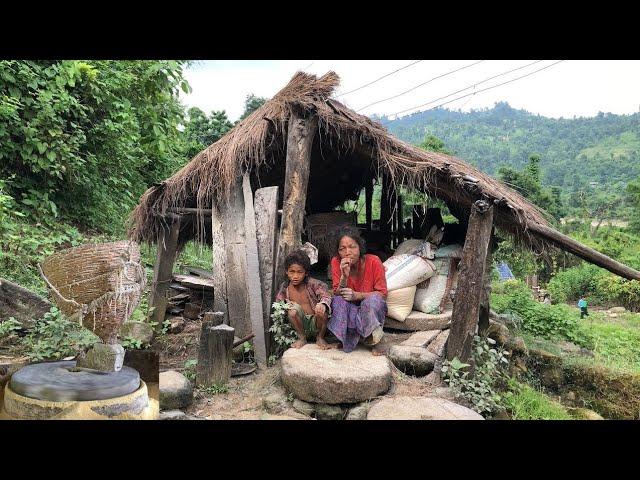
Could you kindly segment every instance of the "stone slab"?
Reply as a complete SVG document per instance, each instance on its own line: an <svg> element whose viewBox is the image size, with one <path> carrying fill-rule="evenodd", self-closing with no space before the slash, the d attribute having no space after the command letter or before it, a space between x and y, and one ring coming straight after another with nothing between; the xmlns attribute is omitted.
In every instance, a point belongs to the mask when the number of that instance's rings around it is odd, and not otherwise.
<svg viewBox="0 0 640 480"><path fill-rule="evenodd" d="M376 403L371 407L367 416L367 420L483 420L483 417L474 411L465 407L447 400L439 398L423 397L387 397Z"/></svg>
<svg viewBox="0 0 640 480"><path fill-rule="evenodd" d="M295 397L308 402L329 404L350 403L358 403L375 397L388 391L392 381L391 370L388 359L384 356L374 356L369 349L361 346L349 353L334 349L321 351L315 344L308 344L300 349L289 348L282 357L282 380L284 385Z"/></svg>
<svg viewBox="0 0 640 480"><path fill-rule="evenodd" d="M441 357L445 354L444 353L449 334L449 330L444 330L431 342L427 348L428 351L435 354L436 356Z"/></svg>
<svg viewBox="0 0 640 480"><path fill-rule="evenodd" d="M436 315L428 314L413 310L405 319L405 321L401 322L387 317L384 326L390 328L406 331L423 331L448 329L450 327L451 319L451 311Z"/></svg>
<svg viewBox="0 0 640 480"><path fill-rule="evenodd" d="M399 344L405 346L420 347L425 347L435 338L440 334L441 330L429 330L427 331L420 331L415 333L410 337L406 340Z"/></svg>

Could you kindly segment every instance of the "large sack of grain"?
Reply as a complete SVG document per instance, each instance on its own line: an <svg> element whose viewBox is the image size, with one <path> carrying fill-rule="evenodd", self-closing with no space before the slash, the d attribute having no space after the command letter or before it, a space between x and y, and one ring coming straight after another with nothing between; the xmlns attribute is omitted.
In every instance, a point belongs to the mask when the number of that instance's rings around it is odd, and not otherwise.
<svg viewBox="0 0 640 480"><path fill-rule="evenodd" d="M439 307L446 290L447 279L447 275L436 275L430 279L426 288L417 288L414 299L413 309L428 314L437 314L441 313Z"/></svg>
<svg viewBox="0 0 640 480"><path fill-rule="evenodd" d="M389 291L391 291L419 284L434 275L436 270L433 262L416 255L402 254L404 255L393 256L384 262L387 287Z"/></svg>
<svg viewBox="0 0 640 480"><path fill-rule="evenodd" d="M414 298L416 290L416 285L389 291L386 299L388 311L387 316L395 320L402 322L411 313L414 301Z"/></svg>

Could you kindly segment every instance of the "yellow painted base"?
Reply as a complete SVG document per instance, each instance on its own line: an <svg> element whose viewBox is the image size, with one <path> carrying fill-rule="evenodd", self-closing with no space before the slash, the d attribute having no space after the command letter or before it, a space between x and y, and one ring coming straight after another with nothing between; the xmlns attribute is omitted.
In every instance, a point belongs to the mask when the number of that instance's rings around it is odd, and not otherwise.
<svg viewBox="0 0 640 480"><path fill-rule="evenodd" d="M8 382L4 390L4 411L0 414L0 418L7 419L25 419L96 420L148 420L157 419L159 415L159 400L153 396L153 386L151 395L145 383L141 381L140 386L134 393L106 400L82 401L56 402L34 399L17 394L11 390Z"/></svg>

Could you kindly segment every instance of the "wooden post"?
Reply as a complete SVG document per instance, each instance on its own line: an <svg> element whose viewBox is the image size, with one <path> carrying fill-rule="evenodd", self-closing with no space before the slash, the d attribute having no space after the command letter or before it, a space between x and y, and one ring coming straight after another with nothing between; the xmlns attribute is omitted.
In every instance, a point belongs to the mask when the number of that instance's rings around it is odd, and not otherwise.
<svg viewBox="0 0 640 480"><path fill-rule="evenodd" d="M484 269L483 281L479 311L479 317L478 330L481 335L487 332L489 326L490 304L491 282L491 273L493 265L492 251L493 251L495 241L494 238L494 229L492 226L490 237L489 245L486 257L485 270Z"/></svg>
<svg viewBox="0 0 640 480"><path fill-rule="evenodd" d="M156 329L158 333L162 330L168 301L166 294L169 288L172 276L174 263L176 258L179 232L180 228L180 216L169 215L167 218L169 222L165 227L157 240L157 255L154 270L153 279L149 303L150 308L152 308L150 318L152 322L157 322Z"/></svg>
<svg viewBox="0 0 640 480"><path fill-rule="evenodd" d="M372 210L373 188L373 179L369 178L365 184L365 198L366 220L366 227L369 232L372 228Z"/></svg>
<svg viewBox="0 0 640 480"><path fill-rule="evenodd" d="M241 176L239 176L234 187L230 193L229 203L225 205L222 214L222 227L225 244L225 252L226 288L229 325L235 329L240 338L252 333L250 310L249 293L247 286L248 271L247 266L245 220L245 207Z"/></svg>
<svg viewBox="0 0 640 480"><path fill-rule="evenodd" d="M283 209L278 244L276 266L276 284L284 280L284 259L288 253L301 246L301 235L306 203L308 182L310 170L312 144L317 130L318 118L315 114L307 116L298 109L294 109L288 124L286 163L283 198Z"/></svg>
<svg viewBox="0 0 640 480"><path fill-rule="evenodd" d="M389 234L391 230L391 226L390 219L391 221L390 202L390 181L388 175L383 173L382 178L382 188L380 204L380 231L386 234L385 242L387 242L386 246L388 247Z"/></svg>
<svg viewBox="0 0 640 480"><path fill-rule="evenodd" d="M251 328L255 336L253 340L254 350L254 357L257 364L267 365L267 349L266 345L262 295L257 294L262 291L259 264L256 228L256 218L254 210L254 201L248 173L245 173L243 177L243 189L245 212L246 251L247 273L246 281L247 285L247 291L252 293L248 296Z"/></svg>
<svg viewBox="0 0 640 480"><path fill-rule="evenodd" d="M404 232L403 204L403 197L400 195L397 196L396 211L396 223L397 241L397 245L403 242L404 238L403 232Z"/></svg>
<svg viewBox="0 0 640 480"><path fill-rule="evenodd" d="M473 204L461 260L458 284L453 304L452 319L446 350L447 359L451 360L456 357L463 362L467 361L470 357L473 345L473 339L478 325L480 304L484 282L483 281L487 253L493 221L493 206L482 200L478 200Z"/></svg>
<svg viewBox="0 0 640 480"><path fill-rule="evenodd" d="M235 329L225 324L215 326L211 326L207 323L203 323L201 330L198 357L198 362L196 372L196 386L202 386L223 385L227 383L230 377L231 373L234 333Z"/></svg>
<svg viewBox="0 0 640 480"><path fill-rule="evenodd" d="M272 341L269 331L271 324L271 306L275 296L275 291L277 287L274 283L276 244L278 229L278 215L277 200L279 187L267 187L256 190L254 202L256 225L257 245L260 275L262 287L261 291L263 306L265 339L267 359L272 351L271 345Z"/></svg>
<svg viewBox="0 0 640 480"><path fill-rule="evenodd" d="M213 263L214 299L214 310L224 312L225 318L227 310L227 289L226 266L226 261L225 242L221 214L221 209L214 204L212 210L212 249Z"/></svg>
<svg viewBox="0 0 640 480"><path fill-rule="evenodd" d="M218 311L216 312L206 312L203 316L203 320L202 325L206 324L210 327L212 327L224 324L225 316L224 312Z"/></svg>

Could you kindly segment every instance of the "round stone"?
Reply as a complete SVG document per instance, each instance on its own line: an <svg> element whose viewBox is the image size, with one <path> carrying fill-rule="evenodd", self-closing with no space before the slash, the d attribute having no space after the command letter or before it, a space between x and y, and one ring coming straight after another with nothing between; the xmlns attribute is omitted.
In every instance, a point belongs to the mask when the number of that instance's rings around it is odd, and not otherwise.
<svg viewBox="0 0 640 480"><path fill-rule="evenodd" d="M184 408L190 405L193 401L193 389L189 380L181 373L172 370L160 373L159 377L160 399L160 408L163 410L171 410Z"/></svg>
<svg viewBox="0 0 640 480"><path fill-rule="evenodd" d="M388 391L391 385L392 377L388 359L384 356L374 356L368 348L360 347L349 353L334 349L321 351L315 344L308 344L299 349L289 348L282 357L282 380L284 385L296 397L304 401L324 404L357 403L373 398Z"/></svg>
<svg viewBox="0 0 640 480"><path fill-rule="evenodd" d="M129 367L123 367L119 372L102 372L84 369L77 369L75 361L57 361L27 365L16 372L12 377L10 383L11 388L15 393L29 398L59 402L72 401L85 401L109 399L129 394L137 390L140 386L140 377L137 371Z"/></svg>
<svg viewBox="0 0 640 480"><path fill-rule="evenodd" d="M367 420L483 420L483 417L474 411L463 406L441 398L419 397L410 397L400 396L398 397L390 397L383 399L372 406L367 416Z"/></svg>

